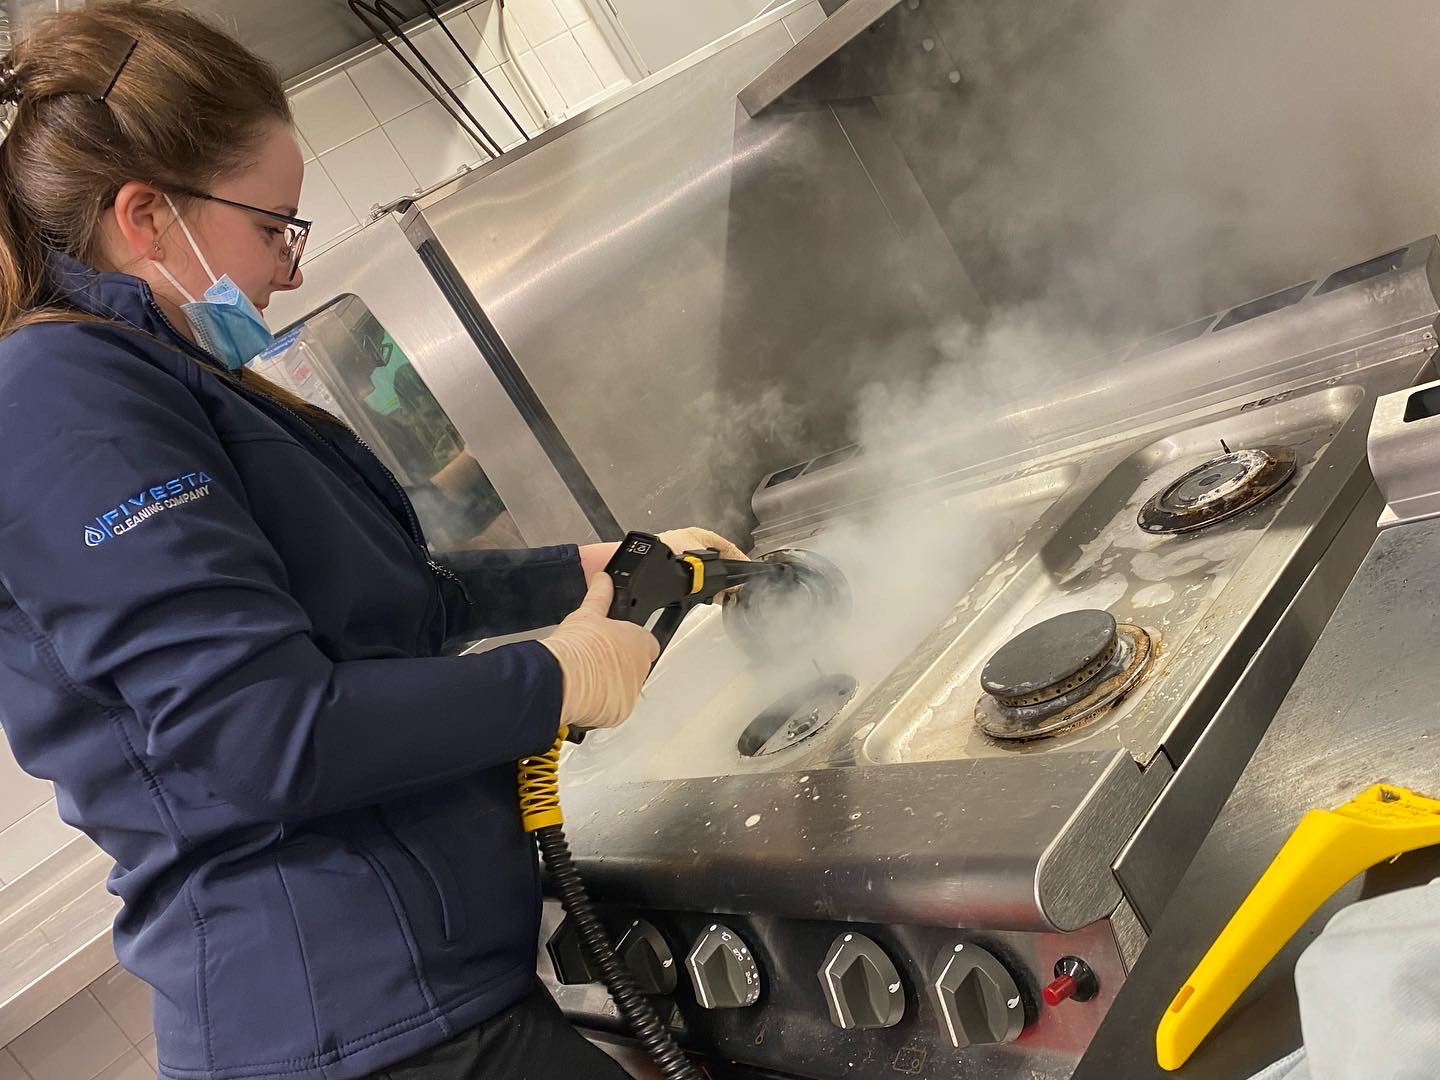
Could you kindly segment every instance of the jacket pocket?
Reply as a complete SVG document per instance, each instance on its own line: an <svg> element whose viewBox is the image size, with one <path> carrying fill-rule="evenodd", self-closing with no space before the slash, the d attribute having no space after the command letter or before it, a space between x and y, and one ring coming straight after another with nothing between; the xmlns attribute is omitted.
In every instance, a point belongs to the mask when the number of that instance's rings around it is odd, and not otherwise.
<svg viewBox="0 0 1440 1080"><path fill-rule="evenodd" d="M400 853L407 859L432 891L445 942L456 942L464 937L468 926L465 898L450 862L443 850L444 838L453 826L447 820L446 807L432 796L419 798L377 808L380 823Z"/></svg>
<svg viewBox="0 0 1440 1080"><path fill-rule="evenodd" d="M390 846L385 834L363 818L341 822L335 833L298 832L272 850L273 872L252 874L267 893L250 905L228 892L205 918L210 929L219 921L233 923L233 936L215 939L211 952L218 965L212 977L211 1014L223 1011L225 1027L244 1039L227 1064L275 1062L263 1075L290 1075L297 1062L274 1059L313 1056L374 1039L375 1035L409 1024L435 1007L425 974L426 947L419 938L394 877L372 850ZM214 999L218 980L245 963L251 973L222 1004ZM282 932L257 934L256 927L274 928L273 915L288 909L295 929L295 939ZM278 1046L281 1032L312 1041L307 1049ZM297 1000L299 986L307 989L303 999Z"/></svg>

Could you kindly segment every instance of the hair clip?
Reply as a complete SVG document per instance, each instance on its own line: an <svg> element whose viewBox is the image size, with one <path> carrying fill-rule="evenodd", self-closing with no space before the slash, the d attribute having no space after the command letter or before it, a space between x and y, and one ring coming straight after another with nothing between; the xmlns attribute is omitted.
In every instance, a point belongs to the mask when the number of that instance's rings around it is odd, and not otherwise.
<svg viewBox="0 0 1440 1080"><path fill-rule="evenodd" d="M11 55L0 56L0 106L18 105L23 95L23 91Z"/></svg>
<svg viewBox="0 0 1440 1080"><path fill-rule="evenodd" d="M95 99L98 103L105 104L109 95L112 91L138 45L138 39L132 39L129 47L103 93Z"/></svg>

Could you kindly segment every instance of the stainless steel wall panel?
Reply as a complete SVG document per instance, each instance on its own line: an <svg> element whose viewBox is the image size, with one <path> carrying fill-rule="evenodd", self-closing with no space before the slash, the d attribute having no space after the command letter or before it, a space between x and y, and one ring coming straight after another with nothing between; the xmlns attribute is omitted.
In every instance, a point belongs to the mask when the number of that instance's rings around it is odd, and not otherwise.
<svg viewBox="0 0 1440 1080"><path fill-rule="evenodd" d="M743 532L749 491L764 472L845 442L849 410L859 389L870 381L912 378L936 359L928 328L938 313L974 314L974 296L952 251L937 265L933 217L929 244L914 244L916 190L892 179L904 170L868 169L830 107L750 119L733 99L739 87L791 44L781 23L756 25L727 47L458 189L420 211L623 526L666 526L698 519Z"/></svg>
<svg viewBox="0 0 1440 1080"><path fill-rule="evenodd" d="M574 496L425 266L396 218L387 216L306 263L304 286L295 292L274 294L269 315L274 326L303 319L338 295L358 295L384 327L434 393L500 495L528 543L587 542L597 535Z"/></svg>

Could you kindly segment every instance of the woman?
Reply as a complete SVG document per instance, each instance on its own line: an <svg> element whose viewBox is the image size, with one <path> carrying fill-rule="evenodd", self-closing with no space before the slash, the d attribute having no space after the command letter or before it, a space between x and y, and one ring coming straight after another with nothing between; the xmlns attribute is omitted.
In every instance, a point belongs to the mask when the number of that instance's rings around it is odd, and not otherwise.
<svg viewBox="0 0 1440 1080"><path fill-rule="evenodd" d="M534 977L539 901L536 854L519 827L514 760L550 745L560 723L613 726L628 714L658 649L643 629L608 619L610 544L472 555L458 573L431 562L410 504L393 478L341 423L240 369L269 338L259 315L275 291L296 287L304 224L295 218L304 169L275 72L228 37L176 9L127 1L54 16L0 62L0 101L11 107L0 162L0 716L18 761L55 784L62 813L116 859L110 886L125 902L114 929L121 962L154 986L160 1074L175 1080L624 1076L567 1025ZM442 655L447 643L561 622L552 635L473 656ZM725 542L685 529L665 538L678 549Z"/></svg>

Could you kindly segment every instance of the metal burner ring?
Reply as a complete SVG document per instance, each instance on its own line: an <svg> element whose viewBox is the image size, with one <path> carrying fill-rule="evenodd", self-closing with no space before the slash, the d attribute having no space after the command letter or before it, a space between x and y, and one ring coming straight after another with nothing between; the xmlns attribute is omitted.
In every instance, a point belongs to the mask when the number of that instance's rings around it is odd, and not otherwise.
<svg viewBox="0 0 1440 1080"><path fill-rule="evenodd" d="M1193 531L1223 521L1255 506L1283 487L1296 472L1296 456L1293 451L1278 447L1267 447L1233 452L1206 462L1189 471L1146 502L1136 518L1140 527L1151 534L1173 534Z"/></svg>
<svg viewBox="0 0 1440 1080"><path fill-rule="evenodd" d="M1202 467L1189 473L1169 489L1162 498L1164 508L1181 511L1197 510L1225 500L1240 491L1254 480L1272 459L1263 451L1247 450L1237 452L1206 467Z"/></svg>
<svg viewBox="0 0 1440 1080"><path fill-rule="evenodd" d="M1135 686L1148 668L1154 649L1152 635L1141 627L1129 624L1117 624L1118 648L1114 663L1099 674L1093 682L1075 690L1073 700L1062 702L1059 710L1054 712L1033 708L1007 708L989 693L982 696L976 706L975 721L984 733L998 739L1020 741L1057 734L1098 716L1124 698Z"/></svg>

